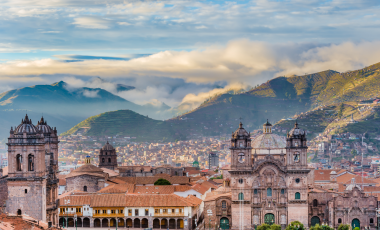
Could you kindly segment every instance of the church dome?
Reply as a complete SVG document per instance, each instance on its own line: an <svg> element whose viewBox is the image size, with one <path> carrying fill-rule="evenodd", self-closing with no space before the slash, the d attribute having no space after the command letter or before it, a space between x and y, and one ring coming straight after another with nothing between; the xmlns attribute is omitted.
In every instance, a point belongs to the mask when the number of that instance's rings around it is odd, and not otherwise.
<svg viewBox="0 0 380 230"><path fill-rule="evenodd" d="M17 134L21 134L25 132L27 133L31 133L36 134L38 132L37 129L32 123L31 119L29 119L27 113L24 119L23 118L21 124L15 129L14 133Z"/></svg>
<svg viewBox="0 0 380 230"><path fill-rule="evenodd" d="M243 125L240 121L239 127L232 135L235 139L239 137L247 137L251 135L243 128Z"/></svg>
<svg viewBox="0 0 380 230"><path fill-rule="evenodd" d="M252 142L252 148L257 149L274 149L285 148L286 146L286 142L283 137L280 136L272 133L263 133L265 134L258 135Z"/></svg>
<svg viewBox="0 0 380 230"><path fill-rule="evenodd" d="M109 144L108 140L107 142L102 148L102 150L114 150L114 147L110 144Z"/></svg>
<svg viewBox="0 0 380 230"><path fill-rule="evenodd" d="M52 129L49 125L48 126L46 121L45 121L43 117L42 117L40 121L38 123L36 127L38 130L45 134L48 133L52 133Z"/></svg>
<svg viewBox="0 0 380 230"><path fill-rule="evenodd" d="M305 131L299 128L298 125L297 120L294 126L290 131L288 135L291 136L296 136L305 135Z"/></svg>

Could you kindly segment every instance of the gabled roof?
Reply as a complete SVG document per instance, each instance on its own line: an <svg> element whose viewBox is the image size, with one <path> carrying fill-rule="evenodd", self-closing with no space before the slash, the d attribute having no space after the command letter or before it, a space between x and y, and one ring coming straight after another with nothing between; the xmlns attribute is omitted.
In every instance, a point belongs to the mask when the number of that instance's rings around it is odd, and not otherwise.
<svg viewBox="0 0 380 230"><path fill-rule="evenodd" d="M70 195L63 197L59 199L59 205L61 206L65 206L67 201L69 201L69 206L77 206L90 205L91 203L91 195L85 195L81 194L83 195Z"/></svg>
<svg viewBox="0 0 380 230"><path fill-rule="evenodd" d="M131 184L124 183L126 184L116 184L110 185L104 188L103 188L96 193L133 193L135 185Z"/></svg>
<svg viewBox="0 0 380 230"><path fill-rule="evenodd" d="M126 194L97 194L91 196L91 207L124 207L126 206L125 199Z"/></svg>
<svg viewBox="0 0 380 230"><path fill-rule="evenodd" d="M67 178L84 175L89 175L97 177L105 178L108 176L106 172L105 174L102 169L98 167L91 164L85 164L69 173L66 177Z"/></svg>
<svg viewBox="0 0 380 230"><path fill-rule="evenodd" d="M136 194L173 194L175 190L174 186L172 185L161 185L157 186L136 186L134 192Z"/></svg>
<svg viewBox="0 0 380 230"><path fill-rule="evenodd" d="M315 183L317 181L330 181L330 173L336 170L315 170L314 173L314 179Z"/></svg>
<svg viewBox="0 0 380 230"><path fill-rule="evenodd" d="M175 192L182 192L187 191L193 188L190 187L192 186L186 185L175 185L174 188Z"/></svg>
<svg viewBox="0 0 380 230"><path fill-rule="evenodd" d="M202 202L202 200L193 195L188 195L187 197L183 198L181 199L183 199L187 202L192 204L192 206L197 206L201 204Z"/></svg>
<svg viewBox="0 0 380 230"><path fill-rule="evenodd" d="M226 197L230 199L231 199L231 193L227 193L219 194L209 193L204 200L204 202L211 201L215 200L221 197Z"/></svg>
<svg viewBox="0 0 380 230"><path fill-rule="evenodd" d="M192 186L192 189L202 194L202 195L206 193L209 189L210 188L207 188L199 184L196 184Z"/></svg>

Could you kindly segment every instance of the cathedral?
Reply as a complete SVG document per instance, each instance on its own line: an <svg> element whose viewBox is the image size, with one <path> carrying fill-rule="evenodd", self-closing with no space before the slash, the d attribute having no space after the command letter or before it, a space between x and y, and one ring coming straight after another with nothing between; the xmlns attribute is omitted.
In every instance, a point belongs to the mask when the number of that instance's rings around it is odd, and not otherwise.
<svg viewBox="0 0 380 230"><path fill-rule="evenodd" d="M308 181L308 177L310 170L307 165L307 156L306 135L304 131L299 128L297 122L287 136L286 141L280 137L272 133L272 125L267 121L263 126L263 133L257 137L252 142L250 133L247 132L240 123L239 128L232 134L231 143L231 169L229 172L231 176L230 183L231 191L232 229L250 228L254 225L259 225L263 223L274 224L278 224L284 227L291 222L295 220L301 221L306 227L308 224L308 205L307 201Z"/></svg>

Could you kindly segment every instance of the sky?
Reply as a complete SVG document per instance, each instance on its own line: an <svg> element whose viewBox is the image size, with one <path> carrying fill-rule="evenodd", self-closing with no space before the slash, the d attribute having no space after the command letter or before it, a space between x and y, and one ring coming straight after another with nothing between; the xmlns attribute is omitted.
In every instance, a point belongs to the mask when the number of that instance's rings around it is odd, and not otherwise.
<svg viewBox="0 0 380 230"><path fill-rule="evenodd" d="M233 1L199 0L154 1L120 0L0 0L0 92L37 84L49 84L62 80L68 82L72 88L87 86L109 89L110 85L120 83L136 87L133 91L119 93L109 90L122 97L139 104L149 103L165 103L172 108L186 102L195 107L214 93L220 93L230 89L246 89L278 76L302 75L331 69L341 72L360 68L380 62L380 0L237 0ZM98 76L105 81L97 81Z"/></svg>

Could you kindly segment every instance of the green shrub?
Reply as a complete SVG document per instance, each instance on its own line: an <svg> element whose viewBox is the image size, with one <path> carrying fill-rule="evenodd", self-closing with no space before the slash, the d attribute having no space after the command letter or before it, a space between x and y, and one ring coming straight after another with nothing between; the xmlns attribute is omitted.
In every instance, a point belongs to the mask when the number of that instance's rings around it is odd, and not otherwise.
<svg viewBox="0 0 380 230"><path fill-rule="evenodd" d="M161 178L157 180L154 184L155 185L171 185L171 184L168 180Z"/></svg>

